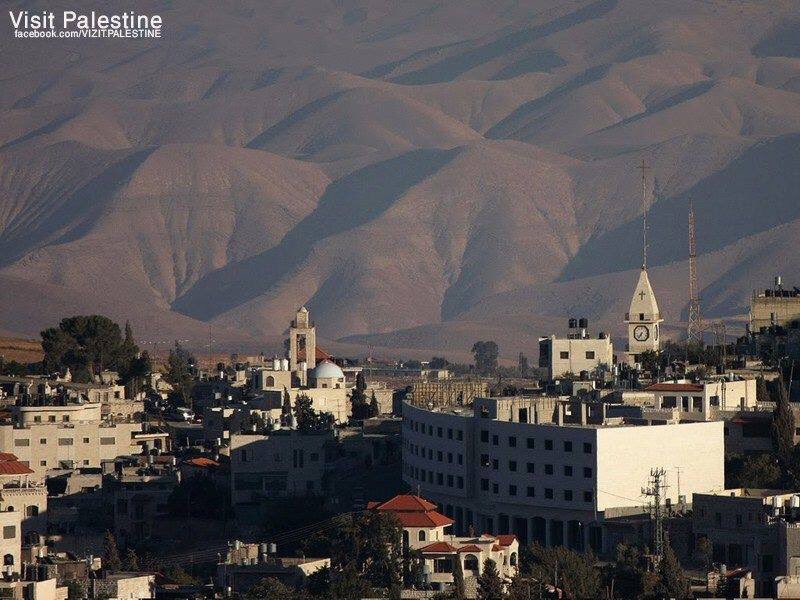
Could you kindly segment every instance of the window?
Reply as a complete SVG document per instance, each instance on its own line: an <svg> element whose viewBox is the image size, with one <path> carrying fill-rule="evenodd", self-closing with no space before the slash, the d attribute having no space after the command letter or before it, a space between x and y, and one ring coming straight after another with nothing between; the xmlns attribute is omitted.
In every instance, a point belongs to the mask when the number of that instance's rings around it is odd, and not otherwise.
<svg viewBox="0 0 800 600"><path fill-rule="evenodd" d="M586 351L585 354L585 358L588 360L594 360L595 358L595 351Z"/></svg>
<svg viewBox="0 0 800 600"><path fill-rule="evenodd" d="M553 465L551 464L545 464L545 474L548 475L552 475L554 470Z"/></svg>
<svg viewBox="0 0 800 600"><path fill-rule="evenodd" d="M463 455L459 453L457 456L457 461L459 465L462 465L463 463Z"/></svg>
<svg viewBox="0 0 800 600"><path fill-rule="evenodd" d="M437 461L439 462L443 462L443 452L441 451L437 451Z"/></svg>
<svg viewBox="0 0 800 600"><path fill-rule="evenodd" d="M567 501L572 501L573 499L573 494L572 490L564 490L564 500Z"/></svg>
<svg viewBox="0 0 800 600"><path fill-rule="evenodd" d="M499 486L497 483L493 483L492 486L492 491L494 494L498 494L499 492Z"/></svg>
<svg viewBox="0 0 800 600"><path fill-rule="evenodd" d="M3 526L3 539L14 539L16 536L16 528L13 524L9 526Z"/></svg>
<svg viewBox="0 0 800 600"><path fill-rule="evenodd" d="M527 448L530 449L534 449L535 447L535 439L530 437L528 437L527 440Z"/></svg>
<svg viewBox="0 0 800 600"><path fill-rule="evenodd" d="M508 441L509 448L510 447L516 447L517 443L517 439L516 436L509 436Z"/></svg>
<svg viewBox="0 0 800 600"><path fill-rule="evenodd" d="M572 452L572 442L570 441L564 441L563 446L565 452Z"/></svg>
<svg viewBox="0 0 800 600"><path fill-rule="evenodd" d="M499 439L498 435L493 435L492 438L492 445L497 446L499 445Z"/></svg>
<svg viewBox="0 0 800 600"><path fill-rule="evenodd" d="M545 440L545 450L553 450L553 440L549 439Z"/></svg>
<svg viewBox="0 0 800 600"><path fill-rule="evenodd" d="M560 359L569 359L569 352L567 351L561 351L560 354Z"/></svg>
<svg viewBox="0 0 800 600"><path fill-rule="evenodd" d="M69 415L63 415L62 417L62 421L65 422L69 422Z"/></svg>
<svg viewBox="0 0 800 600"><path fill-rule="evenodd" d="M564 465L563 470L564 477L565 476L571 477L573 474L573 467L569 465Z"/></svg>
<svg viewBox="0 0 800 600"><path fill-rule="evenodd" d="M39 509L37 505L26 506L25 512L27 517L34 517L38 516L39 512Z"/></svg>
<svg viewBox="0 0 800 600"><path fill-rule="evenodd" d="M437 484L439 485L443 485L444 481L444 478L442 473L437 473Z"/></svg>
<svg viewBox="0 0 800 600"><path fill-rule="evenodd" d="M592 452L592 444L590 443L584 443L583 446L583 452L586 454L591 454Z"/></svg>
<svg viewBox="0 0 800 600"><path fill-rule="evenodd" d="M453 439L453 430L452 428L448 428L447 431L447 438L449 439Z"/></svg>
<svg viewBox="0 0 800 600"><path fill-rule="evenodd" d="M553 489L549 488L545 488L545 498L548 499L553 499Z"/></svg>
<svg viewBox="0 0 800 600"><path fill-rule="evenodd" d="M464 479L462 476L458 476L457 479L457 485L458 489L463 489L464 487Z"/></svg>
<svg viewBox="0 0 800 600"><path fill-rule="evenodd" d="M48 418L48 422L56 422L56 418L55 415L49 415Z"/></svg>
<svg viewBox="0 0 800 600"><path fill-rule="evenodd" d="M41 460L40 462L40 466L45 466L46 468L47 464L47 461L45 460Z"/></svg>
<svg viewBox="0 0 800 600"><path fill-rule="evenodd" d="M499 467L499 463L498 459L493 459L492 462L492 466L493 470L498 470Z"/></svg>
<svg viewBox="0 0 800 600"><path fill-rule="evenodd" d="M488 491L489 487L489 483L488 479L481 479L481 484L480 482L481 488L481 490L486 491Z"/></svg>
<svg viewBox="0 0 800 600"><path fill-rule="evenodd" d="M40 438L40 443L41 445L45 445L47 442L46 438Z"/></svg>
<svg viewBox="0 0 800 600"><path fill-rule="evenodd" d="M514 496L518 495L517 494L517 486L512 484L513 485L509 485L509 495Z"/></svg>
<svg viewBox="0 0 800 600"><path fill-rule="evenodd" d="M437 437L442 438L443 436L443 428L441 427L437 427Z"/></svg>
<svg viewBox="0 0 800 600"><path fill-rule="evenodd" d="M453 463L453 454L449 452L447 454L447 462L451 464Z"/></svg>
<svg viewBox="0 0 800 600"><path fill-rule="evenodd" d="M22 439L19 438L14 440L14 445L17 447L26 447L30 445L30 440L26 438Z"/></svg>
<svg viewBox="0 0 800 600"><path fill-rule="evenodd" d="M528 462L527 465L527 473L532 474L535 472L535 467L534 463L530 462Z"/></svg>
<svg viewBox="0 0 800 600"><path fill-rule="evenodd" d="M510 471L515 472L517 471L517 461L513 460L509 460L508 467Z"/></svg>
<svg viewBox="0 0 800 600"><path fill-rule="evenodd" d="M639 313L639 319L640 321L644 321L644 313Z"/></svg>
<svg viewBox="0 0 800 600"><path fill-rule="evenodd" d="M418 541L426 541L426 534L425 530L420 530L418 534Z"/></svg>
<svg viewBox="0 0 800 600"><path fill-rule="evenodd" d="M447 475L447 487L453 487L454 478L453 475Z"/></svg>
<svg viewBox="0 0 800 600"><path fill-rule="evenodd" d="M58 445L61 446L69 446L73 445L74 442L73 438L59 438L58 441Z"/></svg>
<svg viewBox="0 0 800 600"><path fill-rule="evenodd" d="M41 423L42 421L41 416L39 415L35 416L34 417L34 422L37 423Z"/></svg>
<svg viewBox="0 0 800 600"><path fill-rule="evenodd" d="M475 555L471 554L466 554L464 562L464 570L479 571L479 564L478 559Z"/></svg>
<svg viewBox="0 0 800 600"><path fill-rule="evenodd" d="M486 430L481 430L480 437L481 442L486 443L488 443L489 439L489 432Z"/></svg>
<svg viewBox="0 0 800 600"><path fill-rule="evenodd" d="M90 438L86 437L83 438L83 443L86 444L90 443Z"/></svg>
<svg viewBox="0 0 800 600"><path fill-rule="evenodd" d="M592 472L592 468L588 467L584 467L583 470L583 474L584 478L591 478L593 473Z"/></svg>
<svg viewBox="0 0 800 600"><path fill-rule="evenodd" d="M457 430L456 433L456 439L460 441L463 441L463 431L461 430Z"/></svg>
<svg viewBox="0 0 800 600"><path fill-rule="evenodd" d="M583 498L584 502L589 503L593 502L593 493L590 491L584 491L583 494Z"/></svg>
<svg viewBox="0 0 800 600"><path fill-rule="evenodd" d="M535 497L535 488L532 486L528 486L527 489L527 497Z"/></svg>

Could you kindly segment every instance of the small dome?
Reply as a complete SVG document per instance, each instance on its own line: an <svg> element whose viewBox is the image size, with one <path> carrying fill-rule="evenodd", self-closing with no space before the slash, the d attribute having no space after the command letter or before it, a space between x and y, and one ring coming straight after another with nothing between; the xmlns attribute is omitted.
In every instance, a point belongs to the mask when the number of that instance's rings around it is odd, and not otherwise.
<svg viewBox="0 0 800 600"><path fill-rule="evenodd" d="M344 379L344 374L340 367L329 360L324 360L315 367L312 377L315 379Z"/></svg>

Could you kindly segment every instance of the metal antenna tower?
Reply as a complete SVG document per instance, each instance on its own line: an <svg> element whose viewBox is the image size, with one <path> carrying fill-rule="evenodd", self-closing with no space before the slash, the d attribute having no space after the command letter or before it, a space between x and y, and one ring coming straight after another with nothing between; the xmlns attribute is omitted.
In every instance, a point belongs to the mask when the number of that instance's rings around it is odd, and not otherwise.
<svg viewBox="0 0 800 600"><path fill-rule="evenodd" d="M652 538L653 554L660 558L663 556L664 546L664 538L663 521L664 513L661 505L662 501L663 492L667 487L665 482L666 478L666 471L662 468L651 468L648 487L642 488L642 495L652 498L652 500L649 504L652 524Z"/></svg>
<svg viewBox="0 0 800 600"><path fill-rule="evenodd" d="M697 279L696 256L695 217L692 201L689 205L688 234L689 236L689 299L687 333L687 342L701 343L704 329L701 316L699 292Z"/></svg>
<svg viewBox="0 0 800 600"><path fill-rule="evenodd" d="M648 247L647 240L647 228L648 230L647 220L649 207L647 199L647 191L646 172L649 168L643 159L639 167L636 167L641 170L642 182L643 223L643 235L642 239L643 243L642 264L642 269L647 269L647 251Z"/></svg>

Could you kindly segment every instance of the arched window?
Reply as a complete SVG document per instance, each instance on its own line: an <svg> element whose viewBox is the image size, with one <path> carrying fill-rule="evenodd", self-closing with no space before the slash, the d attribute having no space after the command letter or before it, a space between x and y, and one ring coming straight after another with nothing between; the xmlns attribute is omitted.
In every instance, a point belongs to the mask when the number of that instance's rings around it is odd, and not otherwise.
<svg viewBox="0 0 800 600"><path fill-rule="evenodd" d="M7 566L14 565L14 558L12 554L5 554L4 557L4 566Z"/></svg>
<svg viewBox="0 0 800 600"><path fill-rule="evenodd" d="M426 534L425 530L420 530L418 536L418 541L426 541Z"/></svg>
<svg viewBox="0 0 800 600"><path fill-rule="evenodd" d="M479 567L478 557L473 554L467 554L465 557L464 566L464 570L478 571Z"/></svg>
<svg viewBox="0 0 800 600"><path fill-rule="evenodd" d="M269 387L274 387L275 385L275 380L273 376L268 376L266 379L266 386Z"/></svg>
<svg viewBox="0 0 800 600"><path fill-rule="evenodd" d="M26 516L29 517L33 517L38 516L39 512L39 508L36 505L26 506Z"/></svg>
<svg viewBox="0 0 800 600"><path fill-rule="evenodd" d="M12 506L8 506L6 510L8 511L6 512L12 512L14 511L14 507Z"/></svg>
<svg viewBox="0 0 800 600"><path fill-rule="evenodd" d="M512 553L510 557L510 565L513 566L517 566L517 555L516 553Z"/></svg>

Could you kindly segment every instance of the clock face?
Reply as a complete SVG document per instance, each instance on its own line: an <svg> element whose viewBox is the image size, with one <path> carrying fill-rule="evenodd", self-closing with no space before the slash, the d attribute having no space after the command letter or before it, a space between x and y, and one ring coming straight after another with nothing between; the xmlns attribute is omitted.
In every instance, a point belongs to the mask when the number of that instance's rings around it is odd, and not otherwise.
<svg viewBox="0 0 800 600"><path fill-rule="evenodd" d="M649 337L649 329L645 326L640 325L635 327L633 333L635 340L642 342L646 341Z"/></svg>

